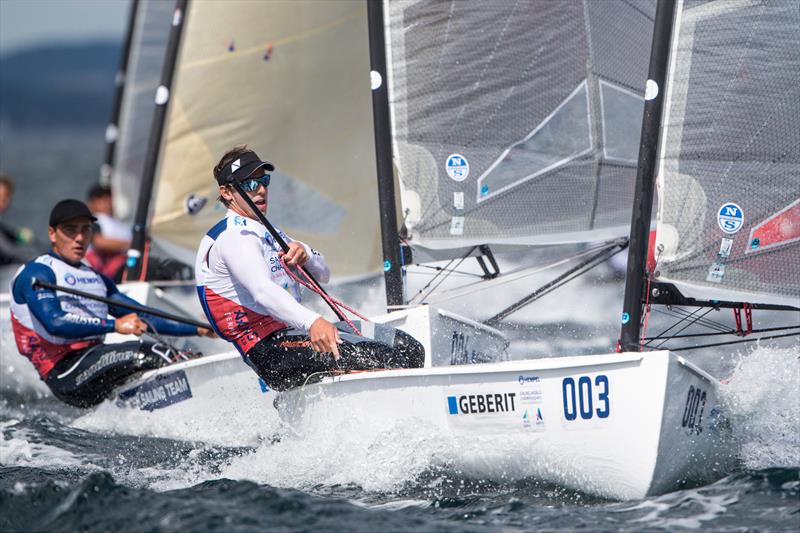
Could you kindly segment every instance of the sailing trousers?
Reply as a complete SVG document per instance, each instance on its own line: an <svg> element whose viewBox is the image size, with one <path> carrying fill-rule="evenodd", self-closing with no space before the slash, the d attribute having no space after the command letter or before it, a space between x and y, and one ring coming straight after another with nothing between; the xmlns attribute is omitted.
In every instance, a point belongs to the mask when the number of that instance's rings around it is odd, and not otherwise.
<svg viewBox="0 0 800 533"><path fill-rule="evenodd" d="M50 372L44 382L58 399L70 405L84 408L97 405L110 396L113 390L139 372L156 369L169 363L171 348L164 345L142 340L112 344L99 344L86 349L73 352L65 356Z"/></svg>
<svg viewBox="0 0 800 533"><path fill-rule="evenodd" d="M308 334L299 330L287 329L276 332L262 340L247 352L248 363L270 388L281 391L304 384L316 374L362 370L405 368L418 368L424 365L425 355L423 346L409 334L391 327L370 322L353 321L364 336L355 335L345 322L335 323L343 343L339 345L340 359L336 361L331 353L320 353L313 350Z"/></svg>

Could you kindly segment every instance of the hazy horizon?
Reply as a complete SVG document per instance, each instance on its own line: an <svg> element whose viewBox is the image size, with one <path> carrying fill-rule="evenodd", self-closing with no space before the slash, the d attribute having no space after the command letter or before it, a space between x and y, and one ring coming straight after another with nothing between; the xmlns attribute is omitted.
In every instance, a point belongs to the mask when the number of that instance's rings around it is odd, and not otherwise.
<svg viewBox="0 0 800 533"><path fill-rule="evenodd" d="M121 41L127 24L130 0L1 0L0 5L0 57L45 45L57 46L61 44L70 45L100 41Z"/></svg>

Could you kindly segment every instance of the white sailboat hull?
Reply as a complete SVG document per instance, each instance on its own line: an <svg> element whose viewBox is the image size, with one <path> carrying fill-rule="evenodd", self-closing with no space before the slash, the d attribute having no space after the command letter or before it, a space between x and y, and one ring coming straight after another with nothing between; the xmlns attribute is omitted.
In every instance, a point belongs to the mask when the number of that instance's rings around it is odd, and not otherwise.
<svg viewBox="0 0 800 533"><path fill-rule="evenodd" d="M570 488L615 499L629 499L667 492L680 486L706 483L727 473L736 455L719 404L716 383L708 375L668 351L569 357L452 367L373 372L340 376L283 393L277 402L281 417L301 434L312 417L323 417L332 410L346 410L348 416L360 421L393 420L433 428L451 443L452 457L441 458L465 473L494 480L534 477Z"/></svg>
<svg viewBox="0 0 800 533"><path fill-rule="evenodd" d="M448 364L505 347L491 328L462 321L463 337L451 334L460 317L425 308L406 311L404 320L389 314L397 324L422 339L428 355L425 368L363 372L325 378L279 394L267 388L235 352L209 356L152 371L120 389L116 399L100 408L126 407L131 419L144 417L146 430L165 436L206 440L208 435L233 434L235 443L246 444L269 437L283 424L301 437L320 420L340 420L342 411L366 431L383 426L425 427L427 433L447 445L437 460L465 474L498 481L530 477L613 499L630 499L709 482L729 472L737 456L714 378L678 356L667 351L550 358L470 364Z"/></svg>
<svg viewBox="0 0 800 533"><path fill-rule="evenodd" d="M213 356L154 371L122 390L119 397L127 397L127 405L147 410L148 421L164 435L171 428L201 441L205 432L229 425L234 435L246 426L249 436L269 437L281 420L301 436L312 421L343 411L369 429L385 423L419 425L448 443L452 453L439 459L469 476L499 480L533 477L573 489L615 499L631 499L710 482L730 471L737 454L721 407L715 380L676 355L664 351L526 360L475 365L369 372L343 375L278 394L259 385L256 376L235 353ZM170 403L162 401L170 392L148 392L185 378L192 396ZM176 427L182 421L191 421L192 427Z"/></svg>
<svg viewBox="0 0 800 533"><path fill-rule="evenodd" d="M238 352L227 352L172 365L145 373L138 378L120 387L114 395L78 421L79 426L114 431L127 434L146 434L185 440L191 440L231 446L253 445L272 436L279 427L280 420L273 406L276 392L268 388L244 362Z"/></svg>

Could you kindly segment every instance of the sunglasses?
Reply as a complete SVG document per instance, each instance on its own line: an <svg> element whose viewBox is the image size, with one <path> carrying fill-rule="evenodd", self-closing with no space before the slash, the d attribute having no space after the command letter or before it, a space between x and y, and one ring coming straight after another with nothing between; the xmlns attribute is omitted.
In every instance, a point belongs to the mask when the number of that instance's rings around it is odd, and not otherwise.
<svg viewBox="0 0 800 533"><path fill-rule="evenodd" d="M270 175L266 174L261 177L251 178L241 181L240 184L241 188L246 192L250 193L256 191L261 184L266 188L270 185Z"/></svg>

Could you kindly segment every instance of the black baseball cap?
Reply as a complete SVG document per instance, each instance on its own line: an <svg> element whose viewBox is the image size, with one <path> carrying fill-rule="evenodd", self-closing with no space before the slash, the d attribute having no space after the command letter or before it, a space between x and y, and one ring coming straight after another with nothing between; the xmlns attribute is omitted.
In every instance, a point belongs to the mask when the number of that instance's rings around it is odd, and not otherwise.
<svg viewBox="0 0 800 533"><path fill-rule="evenodd" d="M220 185L227 185L236 182L240 182L248 178L259 168L263 168L269 171L275 171L274 165L267 161L262 161L255 152L246 152L221 170L220 175L217 180Z"/></svg>
<svg viewBox="0 0 800 533"><path fill-rule="evenodd" d="M90 218L93 222L97 220L92 214L88 207L81 201L73 199L68 199L58 202L51 211L49 221L49 226L54 227L68 220L81 217L85 217Z"/></svg>

